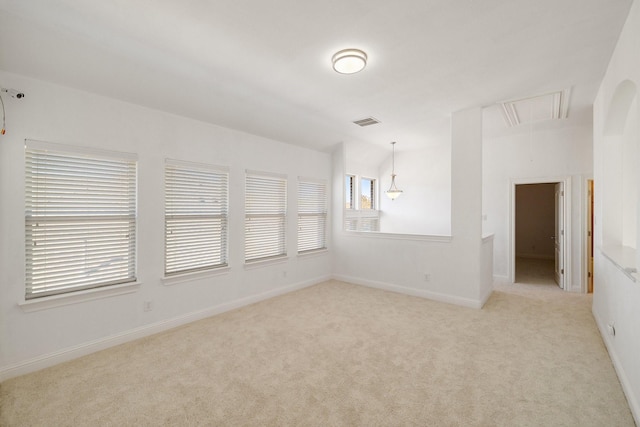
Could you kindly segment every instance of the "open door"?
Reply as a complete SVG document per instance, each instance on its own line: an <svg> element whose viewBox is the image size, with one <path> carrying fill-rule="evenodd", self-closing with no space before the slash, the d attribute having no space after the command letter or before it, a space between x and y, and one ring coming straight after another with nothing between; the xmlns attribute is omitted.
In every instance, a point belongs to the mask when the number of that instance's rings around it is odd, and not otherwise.
<svg viewBox="0 0 640 427"><path fill-rule="evenodd" d="M547 283L552 286L555 282L562 290L571 289L571 269L565 265L565 260L571 260L572 245L570 240L566 240L566 230L571 230L571 203L566 201L572 195L571 177L551 177L547 179L519 179L511 181L510 236L509 255L510 261L509 265L508 278L511 283L516 283L516 274L518 254L518 248L535 251L535 255L544 254L550 262L553 257L553 262L547 263ZM535 230L535 235L539 240L538 244L531 243L522 245L523 241L518 238L518 221L517 216L519 199L517 194L520 187L524 187L536 184L547 184L544 197L545 203L544 214L547 219L544 227ZM539 205L527 210L528 214L541 215ZM527 257L526 253L519 258Z"/></svg>
<svg viewBox="0 0 640 427"><path fill-rule="evenodd" d="M555 251L555 280L558 286L563 289L565 288L564 283L564 186L562 182L555 184L555 236L553 236Z"/></svg>

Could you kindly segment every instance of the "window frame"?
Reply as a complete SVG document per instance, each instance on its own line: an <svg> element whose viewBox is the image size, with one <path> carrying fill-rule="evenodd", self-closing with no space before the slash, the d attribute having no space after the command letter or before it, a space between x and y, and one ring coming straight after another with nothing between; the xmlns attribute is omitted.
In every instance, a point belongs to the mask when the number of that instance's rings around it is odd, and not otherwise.
<svg viewBox="0 0 640 427"><path fill-rule="evenodd" d="M214 272L228 267L229 219L229 168L221 166L177 160L166 158L164 169L164 278L166 279L199 273ZM194 206L194 199L188 194L203 194L196 190L208 183L203 192L210 199L210 203L201 208ZM171 241L171 231L178 232L182 235ZM197 256L198 261L189 260L193 255ZM182 255L185 251L191 254L188 258ZM192 236L197 232L197 237Z"/></svg>
<svg viewBox="0 0 640 427"><path fill-rule="evenodd" d="M137 284L137 211L138 207L137 190L138 158L136 154L73 146L25 139L24 149L25 173L25 261L25 282L24 305L35 305L63 297L76 299L84 295L98 291L107 294L129 292L123 289ZM92 274L97 274L92 278L86 278Z"/></svg>
<svg viewBox="0 0 640 427"><path fill-rule="evenodd" d="M353 203L354 208L350 209L345 206L343 213L343 231L348 232L379 232L379 223L380 213L378 209L379 198L378 195L378 179L367 176L352 174L345 174L345 192L347 188L347 179L352 178L353 198L357 193L358 199ZM362 180L368 180L371 191L368 195L371 199L373 203L371 208L362 208L363 189Z"/></svg>
<svg viewBox="0 0 640 427"><path fill-rule="evenodd" d="M355 196L357 192L357 184L356 175L349 174L345 174L345 209L350 210L357 210L356 202L356 198ZM347 185L347 180L349 182Z"/></svg>
<svg viewBox="0 0 640 427"><path fill-rule="evenodd" d="M359 203L359 210L368 211L377 210L378 201L377 190L377 179L365 176L360 176L359 184L359 190L358 192L360 197L358 201ZM369 208L364 208L362 203L363 197L367 196L363 192L363 186L362 184L364 180L369 181L371 190L369 195L371 199L370 205L372 206Z"/></svg>
<svg viewBox="0 0 640 427"><path fill-rule="evenodd" d="M298 177L298 224L297 251L299 255L309 253L325 250L327 249L327 221L328 205L327 184L326 180ZM313 226L314 219L317 227L316 232L306 232L309 226ZM315 191L309 187L321 187L320 191ZM307 220L311 220L311 224L304 224ZM316 243L313 245L309 244L313 239ZM306 248L301 250L301 247Z"/></svg>
<svg viewBox="0 0 640 427"><path fill-rule="evenodd" d="M264 262L281 260L287 258L288 193L288 182L287 175L267 172L246 170L245 175L245 205L244 260L245 266ZM270 233L269 240L264 238ZM261 227L263 231L254 231Z"/></svg>

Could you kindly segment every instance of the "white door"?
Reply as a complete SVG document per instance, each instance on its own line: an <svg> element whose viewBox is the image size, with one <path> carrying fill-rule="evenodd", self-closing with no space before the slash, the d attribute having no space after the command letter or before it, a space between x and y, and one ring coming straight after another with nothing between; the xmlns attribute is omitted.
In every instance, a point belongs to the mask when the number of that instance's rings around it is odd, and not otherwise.
<svg viewBox="0 0 640 427"><path fill-rule="evenodd" d="M564 194L563 183L555 183L555 237L553 235L555 251L555 280L560 288L564 289L564 207Z"/></svg>

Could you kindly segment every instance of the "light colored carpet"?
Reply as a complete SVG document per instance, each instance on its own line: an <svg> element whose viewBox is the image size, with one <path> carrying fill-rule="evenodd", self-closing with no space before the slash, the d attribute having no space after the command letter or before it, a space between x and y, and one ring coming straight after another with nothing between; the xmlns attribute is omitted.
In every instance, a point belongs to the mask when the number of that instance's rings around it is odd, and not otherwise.
<svg viewBox="0 0 640 427"><path fill-rule="evenodd" d="M533 284L543 284L557 286L555 279L555 260L539 259L517 257L516 262L515 279L516 283Z"/></svg>
<svg viewBox="0 0 640 427"><path fill-rule="evenodd" d="M610 360L591 316L591 296L570 294L548 287L541 289L529 284L498 287L483 310L475 310L334 281L330 281L88 356L35 373L9 380L0 385L0 426L195 426L199 425L404 426L629 426L635 425Z"/></svg>

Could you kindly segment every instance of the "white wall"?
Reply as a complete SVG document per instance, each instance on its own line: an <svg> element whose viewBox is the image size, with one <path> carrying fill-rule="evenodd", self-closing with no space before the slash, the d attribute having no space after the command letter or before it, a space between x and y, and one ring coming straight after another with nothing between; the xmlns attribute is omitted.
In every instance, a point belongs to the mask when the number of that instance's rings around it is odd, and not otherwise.
<svg viewBox="0 0 640 427"><path fill-rule="evenodd" d="M0 361L0 379L12 376L201 317L329 278L331 273L331 253L300 257L296 255L296 230L297 176L326 179L331 186L331 164L329 155L192 120L6 73L0 72L2 87L14 87L27 94L22 101L5 97L8 133L0 138ZM138 275L141 285L135 292L27 313L17 304L24 299L24 139L32 139L135 153L139 156L138 175ZM229 272L168 286L163 284L163 162L167 158L224 165L230 167ZM283 173L289 176L288 199L288 261L246 270L243 264L244 173L246 169ZM143 301L152 301L153 311L143 312Z"/></svg>
<svg viewBox="0 0 640 427"><path fill-rule="evenodd" d="M584 253L583 242L585 230L584 205L586 197L586 180L592 176L592 129L590 121L569 118L561 121L538 122L532 126L524 125L506 130L501 134L490 133L485 129L483 141L483 216L483 234L494 234L494 275L501 280L507 280L512 262L509 255L511 241L510 218L512 200L511 191L512 184L519 181L546 182L553 178L561 179L567 177L571 184L571 195L567 202L571 203L572 229L566 230L565 235L569 236L572 250L571 259L565 263L570 270L571 281L568 285L568 290L580 292L585 282L584 271ZM496 111L485 110L485 116L493 114Z"/></svg>
<svg viewBox="0 0 640 427"><path fill-rule="evenodd" d="M638 197L640 175L638 165L640 161L640 123L636 120L628 119L624 130L622 144L622 166L620 169L622 173L622 228L623 232L622 237L622 244L633 249L637 248L636 237L637 239ZM636 96L632 102L631 106L628 113L629 117L634 118L640 117L638 109L638 97ZM636 197L630 197L627 195L636 195Z"/></svg>
<svg viewBox="0 0 640 427"><path fill-rule="evenodd" d="M481 219L482 159L482 111L478 108L454 113L452 117L451 166L452 236L439 238L426 236L413 237L380 233L365 233L345 232L338 220L334 221L333 233L334 239L333 271L336 278L364 285L397 291L472 307L481 307L491 293L492 283L485 278L491 276L491 256L485 251L492 246L490 240L483 244ZM342 198L343 176L345 172L345 150L341 147L333 152L334 208L333 213L335 218L342 218Z"/></svg>
<svg viewBox="0 0 640 427"><path fill-rule="evenodd" d="M615 174L625 167L621 156L610 156L611 152L616 150L616 139L627 129L638 129L640 122L640 114L637 107L640 97L640 16L640 3L636 1L633 5L594 103L594 129L595 241L596 249L594 255L595 271L593 312L616 369L637 424L640 425L640 327L640 284L637 275L624 272L627 262L632 266L638 266L637 259L624 260L617 257L615 251L632 237L619 235L625 229L607 230L607 219L618 215L625 199L638 200L638 194L625 194L623 180ZM616 333L612 335L607 331L610 324L614 325ZM622 99L616 96L621 88L625 89ZM636 224L640 219L636 210ZM636 149L640 141L636 136ZM610 239L604 240L608 232Z"/></svg>
<svg viewBox="0 0 640 427"><path fill-rule="evenodd" d="M382 232L406 234L439 235L451 235L451 146L447 140L446 143L417 150L403 151L396 151L395 163L396 185L404 192L398 199L392 201L383 194L389 187L391 183L391 161L390 157L380 165L381 209L380 223Z"/></svg>

